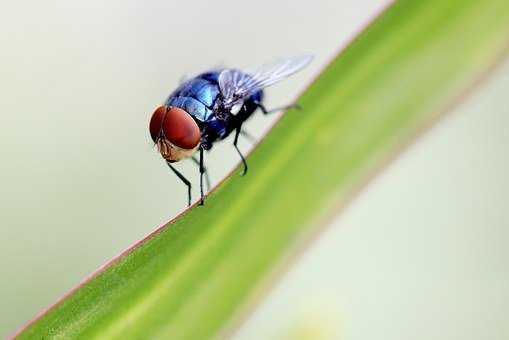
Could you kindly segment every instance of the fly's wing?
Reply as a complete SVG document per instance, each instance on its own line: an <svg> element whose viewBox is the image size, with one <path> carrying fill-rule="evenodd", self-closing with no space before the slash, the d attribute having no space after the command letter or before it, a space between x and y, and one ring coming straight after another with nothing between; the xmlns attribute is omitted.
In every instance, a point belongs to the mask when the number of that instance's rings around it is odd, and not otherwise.
<svg viewBox="0 0 509 340"><path fill-rule="evenodd" d="M260 90L276 83L288 77L302 69L310 63L313 58L310 54L281 60L271 64L267 64L258 69L253 72L245 72L235 69L226 69L221 72L218 79L219 86L224 102L226 106L234 104L245 99Z"/></svg>

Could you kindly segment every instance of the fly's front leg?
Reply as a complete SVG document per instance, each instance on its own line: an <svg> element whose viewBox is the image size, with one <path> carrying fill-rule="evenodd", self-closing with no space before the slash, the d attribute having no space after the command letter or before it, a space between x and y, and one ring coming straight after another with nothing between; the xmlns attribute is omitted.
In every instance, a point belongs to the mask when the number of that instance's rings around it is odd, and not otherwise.
<svg viewBox="0 0 509 340"><path fill-rule="evenodd" d="M237 152L241 158L242 162L244 167L242 175L243 177L247 172L248 168L247 163L242 153L238 147L237 145L238 141L238 138L241 132L242 124L239 124L236 130L233 144Z"/></svg>
<svg viewBox="0 0 509 340"><path fill-rule="evenodd" d="M255 104L257 105L265 115L280 111L285 111L291 109L301 109L301 106L298 104L293 104L281 107L275 108L269 110L260 102L256 102Z"/></svg>
<svg viewBox="0 0 509 340"><path fill-rule="evenodd" d="M166 162L169 167L182 182L187 186L188 190L188 206L192 205L191 204L191 185L190 181L185 178L177 169L173 167L171 163L168 161L166 161Z"/></svg>

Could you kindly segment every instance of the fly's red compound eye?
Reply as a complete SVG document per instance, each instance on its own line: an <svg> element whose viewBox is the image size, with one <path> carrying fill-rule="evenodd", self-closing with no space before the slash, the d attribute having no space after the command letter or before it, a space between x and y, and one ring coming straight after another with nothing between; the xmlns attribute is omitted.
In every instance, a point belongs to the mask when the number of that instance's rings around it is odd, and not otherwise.
<svg viewBox="0 0 509 340"><path fill-rule="evenodd" d="M154 143L156 142L162 131L162 124L166 115L167 108L163 106L161 106L156 109L151 118L149 126L150 133Z"/></svg>
<svg viewBox="0 0 509 340"><path fill-rule="evenodd" d="M158 138L163 136L171 143L183 149L194 149L200 141L201 134L198 125L190 115L185 111L179 108L173 107L166 107L162 106L157 108L152 116L149 127L152 139L156 142Z"/></svg>

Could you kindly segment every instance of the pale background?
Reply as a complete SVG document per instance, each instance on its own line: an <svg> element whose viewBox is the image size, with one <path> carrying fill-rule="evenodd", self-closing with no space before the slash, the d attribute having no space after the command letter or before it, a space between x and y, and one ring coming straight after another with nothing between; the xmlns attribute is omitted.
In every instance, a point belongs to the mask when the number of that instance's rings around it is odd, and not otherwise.
<svg viewBox="0 0 509 340"><path fill-rule="evenodd" d="M216 65L251 66L282 56L311 52L317 56L312 66L269 92L268 107L289 103L326 62L386 3L373 0L260 1L247 3L231 1L61 1L23 1L4 3L0 12L0 189L0 337L9 334L107 260L182 210L186 202L185 187L170 173L153 148L146 128L151 114L182 77ZM507 212L509 160L507 155L509 114L509 64L504 66L471 98L416 143L371 184L304 255L236 335L237 339L283 338L310 333L311 338L380 339L504 339L509 337L509 279L508 264L509 216ZM215 183L239 161L229 141L214 149L207 159ZM275 118L257 117L247 125L250 132L259 137ZM190 163L181 167L188 176L197 180L197 169ZM241 147L247 151L250 143L244 142Z"/></svg>

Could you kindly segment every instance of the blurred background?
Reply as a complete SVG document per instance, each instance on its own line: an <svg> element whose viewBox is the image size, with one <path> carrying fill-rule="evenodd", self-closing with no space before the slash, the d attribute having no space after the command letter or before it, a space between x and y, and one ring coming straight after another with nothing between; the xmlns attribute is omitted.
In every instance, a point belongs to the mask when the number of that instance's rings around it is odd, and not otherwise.
<svg viewBox="0 0 509 340"><path fill-rule="evenodd" d="M241 67L255 66L276 58L314 52L316 59L309 68L268 91L267 107L289 104L341 47L387 4L376 0L320 0L305 2L259 0L248 5L230 1L197 2L137 1L90 1L84 2L56 1L24 1L5 3L0 14L0 153L2 157L0 169L0 336L7 336L113 256L183 210L186 204L186 189L167 168L154 149L148 133L148 120L155 109L184 77L218 65ZM508 143L509 103L506 90L509 85L509 63L505 63L469 98L417 142L372 183L301 257L234 337L238 339L282 339L287 338L342 339L505 339L509 337L509 229ZM239 162L229 139L207 154L207 165L216 184ZM260 138L278 115L267 118L260 115L248 122L247 131ZM198 169L190 161L179 168L198 184ZM252 145L243 139L240 147L247 152Z"/></svg>

